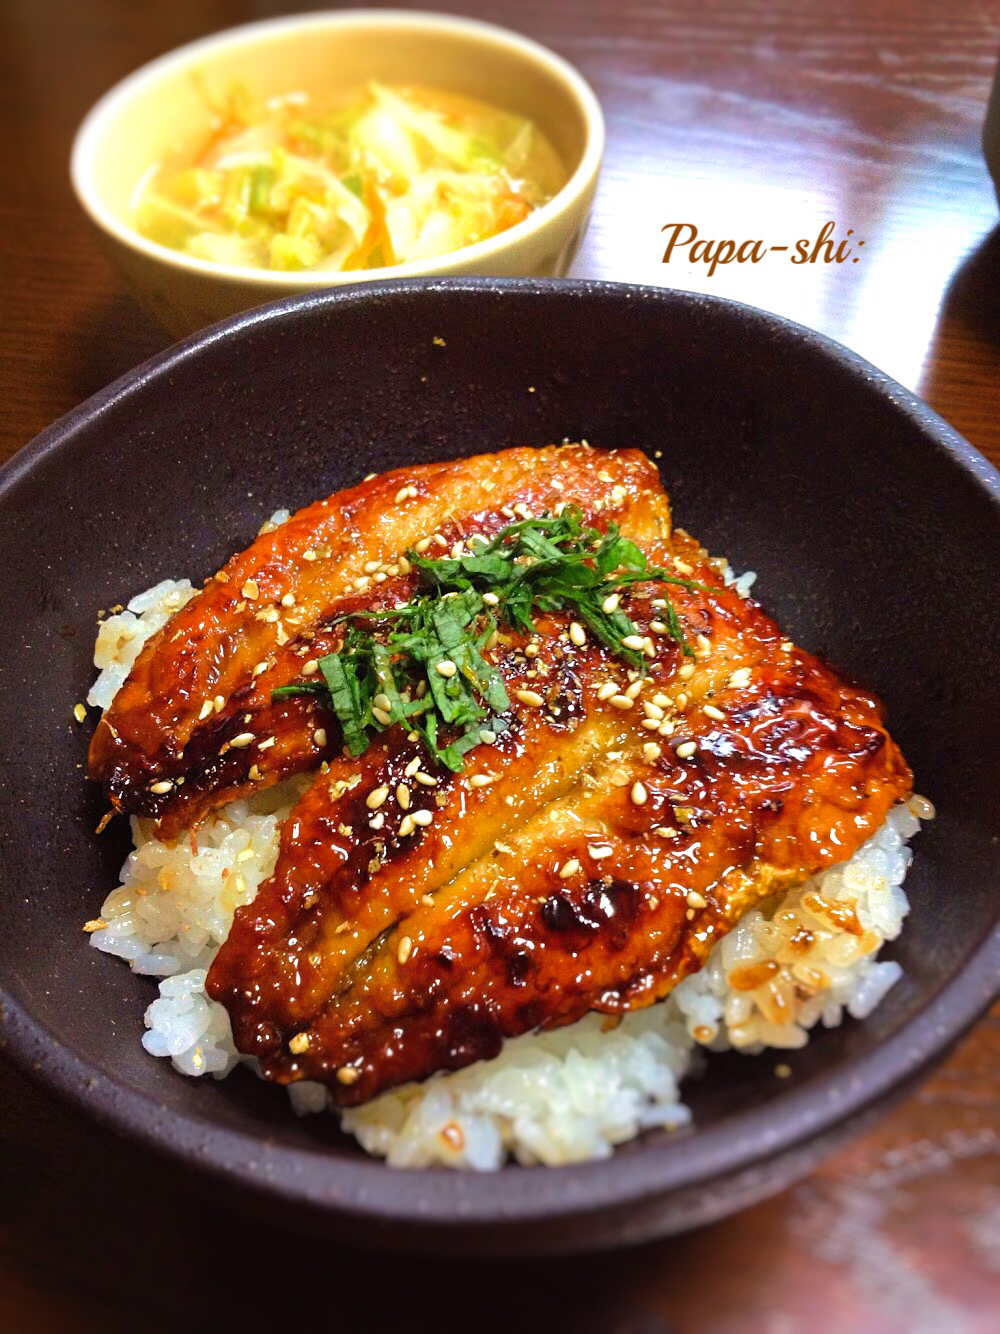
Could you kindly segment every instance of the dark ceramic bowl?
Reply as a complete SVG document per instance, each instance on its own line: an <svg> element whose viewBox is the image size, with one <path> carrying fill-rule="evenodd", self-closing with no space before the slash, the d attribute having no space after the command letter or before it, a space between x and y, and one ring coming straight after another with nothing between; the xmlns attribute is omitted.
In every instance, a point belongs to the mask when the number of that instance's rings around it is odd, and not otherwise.
<svg viewBox="0 0 1000 1334"><path fill-rule="evenodd" d="M209 1185L354 1240L430 1250L530 1253L620 1244L706 1222L786 1185L925 1072L988 1004L999 974L996 681L1000 676L1000 477L925 405L849 352L784 320L727 302L659 290L581 282L476 279L397 282L299 298L233 319L148 362L47 430L0 474L0 612L6 632L0 672L0 763L8 823L0 843L1 1040L17 1062L104 1122L200 1170ZM774 1057L723 1056L685 1090L697 1129L645 1135L607 1161L562 1169L508 1167L497 1175L394 1171L367 1157L326 1118L294 1119L283 1093L240 1072L223 1083L185 1079L143 1052L137 1039L154 984L88 947L80 925L96 913L126 851L125 829L94 838L101 798L82 776L88 732L70 719L90 680L94 613L167 575L203 576L253 536L261 517L280 504L297 506L377 469L561 437L663 450L662 468L678 520L739 567L758 570L760 597L792 635L883 695L896 734L939 816L919 837L908 887L913 913L889 955L906 973L870 1019L820 1033L790 1060L792 1079L776 1079Z"/></svg>

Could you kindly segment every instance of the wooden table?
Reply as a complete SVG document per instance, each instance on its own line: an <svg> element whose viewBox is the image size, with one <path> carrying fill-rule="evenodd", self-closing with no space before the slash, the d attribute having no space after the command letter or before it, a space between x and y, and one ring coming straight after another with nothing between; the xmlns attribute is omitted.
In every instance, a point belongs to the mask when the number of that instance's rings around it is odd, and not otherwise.
<svg viewBox="0 0 1000 1334"><path fill-rule="evenodd" d="M573 60L593 82L607 113L610 146L594 218L574 272L717 292L786 314L838 338L915 389L995 462L1000 460L1000 242L996 202L978 150L984 103L1000 39L1000 10L981 0L845 0L838 5L780 0L501 0L466 7L543 40ZM499 1267L354 1256L286 1238L189 1198L166 1170L79 1120L8 1069L0 1071L3 1110L0 1178L0 1329L13 1331L165 1330L186 1310L192 1328L257 1328L272 1305L294 1324L315 1319L350 1331L539 1329L599 1334L701 1333L985 1334L997 1328L1000 1293L1000 1158L997 1154L1000 1012L993 1013L922 1088L864 1139L785 1195L702 1232L601 1259ZM4 345L0 460L56 417L166 343L103 259L69 192L66 165L74 125L105 88L141 62L210 30L283 11L269 0L31 0L2 0L0 107L6 168L0 197ZM662 264L663 224L693 222L701 238L789 242L814 238L828 219L856 242L855 262L792 265L779 258L716 269L677 256ZM216 1268L198 1259L207 1246Z"/></svg>

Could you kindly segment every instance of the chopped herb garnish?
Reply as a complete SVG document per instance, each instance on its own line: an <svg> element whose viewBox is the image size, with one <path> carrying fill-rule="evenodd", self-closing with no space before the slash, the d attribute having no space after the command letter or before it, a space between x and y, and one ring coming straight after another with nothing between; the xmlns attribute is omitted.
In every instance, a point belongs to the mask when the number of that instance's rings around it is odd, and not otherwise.
<svg viewBox="0 0 1000 1334"><path fill-rule="evenodd" d="M337 717L348 753L360 756L378 733L399 722L418 734L429 754L454 772L463 769L463 756L480 743L484 728L498 734L509 728L502 715L511 705L502 676L484 657L488 642L502 627L533 634L535 613L571 611L607 650L638 668L643 655L623 644L638 628L619 606L603 610L613 596L636 582L657 582L706 591L705 586L649 567L644 553L612 524L605 534L583 525L580 510L570 507L559 513L508 524L493 540L472 537L473 552L452 558L430 559L408 550L407 557L420 576L420 591L402 607L346 614L342 647L319 660L320 679L273 689L272 700L307 694L320 696ZM669 633L687 656L693 656L673 607L668 603L662 614Z"/></svg>

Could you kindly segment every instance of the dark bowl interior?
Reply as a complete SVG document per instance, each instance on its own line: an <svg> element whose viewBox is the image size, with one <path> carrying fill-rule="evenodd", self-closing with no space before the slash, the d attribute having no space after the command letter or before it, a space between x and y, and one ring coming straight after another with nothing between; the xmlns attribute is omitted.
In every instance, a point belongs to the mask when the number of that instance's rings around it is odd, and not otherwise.
<svg viewBox="0 0 1000 1334"><path fill-rule="evenodd" d="M48 430L0 476L0 612L8 629L0 674L0 751L8 824L0 845L0 968L3 1036L14 1057L105 1120L302 1222L396 1245L520 1252L612 1244L705 1221L782 1185L943 1052L989 1000L997 974L997 715L991 685L1000 675L1000 495L996 473L926 407L848 352L786 321L720 300L605 284L480 279L359 286L279 304L212 329L132 373ZM870 1019L821 1034L791 1059L792 1079L774 1077L775 1058L718 1057L687 1090L697 1130L645 1136L605 1162L558 1170L509 1168L495 1176L391 1172L337 1133L332 1119L291 1117L284 1094L240 1072L224 1083L187 1080L144 1054L137 1039L154 984L89 948L80 924L96 913L128 847L124 827L93 837L102 801L82 775L88 733L70 715L90 684L94 614L167 575L200 578L253 536L263 515L331 492L374 470L562 437L663 451L661 465L677 519L739 568L759 571L759 597L792 635L883 695L893 728L939 817L921 834L908 886L914 910L891 956L906 974Z"/></svg>

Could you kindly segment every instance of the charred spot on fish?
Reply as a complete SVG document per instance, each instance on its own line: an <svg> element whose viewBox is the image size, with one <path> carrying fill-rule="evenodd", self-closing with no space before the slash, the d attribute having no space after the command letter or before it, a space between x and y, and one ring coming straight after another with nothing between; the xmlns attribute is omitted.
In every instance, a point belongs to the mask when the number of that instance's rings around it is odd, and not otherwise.
<svg viewBox="0 0 1000 1334"><path fill-rule="evenodd" d="M584 901L588 916L596 927L612 921L631 925L637 917L641 896L640 887L634 882L617 879L601 878L589 882L584 893Z"/></svg>
<svg viewBox="0 0 1000 1334"><path fill-rule="evenodd" d="M457 1069L481 1059L492 1059L499 1055L503 1041L502 1031L496 1020L478 1005L465 1005L456 1009L451 1016L446 1041L444 1068Z"/></svg>
<svg viewBox="0 0 1000 1334"><path fill-rule="evenodd" d="M554 894L547 898L541 908L541 915L544 923L551 931L564 932L582 924L575 908L567 896L560 894Z"/></svg>
<svg viewBox="0 0 1000 1334"><path fill-rule="evenodd" d="M534 961L531 955L527 950L515 949L507 956L507 974L510 985L515 987L524 986L528 976L534 969Z"/></svg>
<svg viewBox="0 0 1000 1334"><path fill-rule="evenodd" d="M615 879L609 884L598 882L600 888L591 889L595 882L588 886L588 895L593 894L594 911L600 913L602 936L616 952L624 949L631 935L631 929L638 915L642 897L639 885L634 882Z"/></svg>

